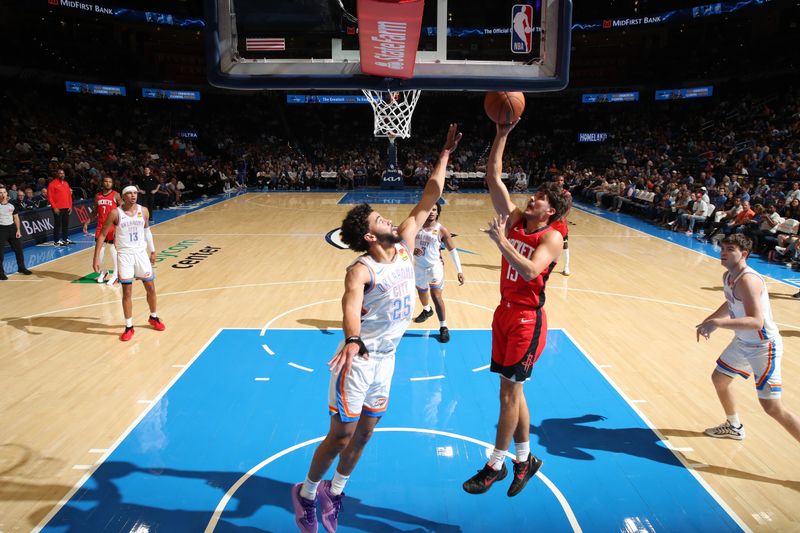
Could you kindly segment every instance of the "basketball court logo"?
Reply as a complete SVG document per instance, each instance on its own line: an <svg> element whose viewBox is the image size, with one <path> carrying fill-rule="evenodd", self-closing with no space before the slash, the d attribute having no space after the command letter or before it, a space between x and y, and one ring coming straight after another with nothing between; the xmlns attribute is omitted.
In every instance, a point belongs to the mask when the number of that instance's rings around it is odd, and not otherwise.
<svg viewBox="0 0 800 533"><path fill-rule="evenodd" d="M533 7L528 4L517 4L512 7L511 32L511 52L517 54L527 54L531 52L532 46Z"/></svg>

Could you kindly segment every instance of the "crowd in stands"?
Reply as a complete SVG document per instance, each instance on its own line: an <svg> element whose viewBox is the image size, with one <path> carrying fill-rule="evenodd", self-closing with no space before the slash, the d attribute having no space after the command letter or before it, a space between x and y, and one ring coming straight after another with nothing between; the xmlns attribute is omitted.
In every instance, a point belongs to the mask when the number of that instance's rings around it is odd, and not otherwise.
<svg viewBox="0 0 800 533"><path fill-rule="evenodd" d="M57 169L63 169L77 199L91 198L105 175L113 177L117 190L133 183L161 209L190 198L251 187L268 190L348 189L378 185L387 165L388 141L372 137L372 113L368 106L290 106L278 92L254 96L210 95L197 104L61 94L56 87L35 91L9 86L0 93L0 179L21 211L48 205L46 188ZM771 257L794 253L796 238L781 235L797 231L788 220L800 220L800 175L800 95L784 86L779 90L741 89L709 99L655 103L582 106L565 96L529 99L528 112L510 138L504 165L507 183L514 192L524 192L557 174L563 174L577 196L609 210L632 212L675 231L691 232L709 240L736 231L753 236L757 250ZM431 174L446 123L459 122L465 139L448 168L447 192L485 186L482 179L494 127L483 114L479 94L463 105L451 106L451 95L425 94L415 114L411 139L397 141L399 169L407 186L422 186ZM576 142L576 131L609 131L609 142L587 147Z"/></svg>

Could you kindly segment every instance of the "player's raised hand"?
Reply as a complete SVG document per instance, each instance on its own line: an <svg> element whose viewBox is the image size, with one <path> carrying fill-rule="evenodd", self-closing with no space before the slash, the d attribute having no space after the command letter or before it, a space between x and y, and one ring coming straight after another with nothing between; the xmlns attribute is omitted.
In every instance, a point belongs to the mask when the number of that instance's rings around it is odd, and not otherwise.
<svg viewBox="0 0 800 533"><path fill-rule="evenodd" d="M446 141L445 145L443 149L448 152L452 153L457 147L462 137L461 133L457 131L458 127L456 123L452 123L449 127Z"/></svg>
<svg viewBox="0 0 800 533"><path fill-rule="evenodd" d="M521 117L515 121L509 124L504 124L496 123L496 128L498 136L507 136L521 120Z"/></svg>
<svg viewBox="0 0 800 533"><path fill-rule="evenodd" d="M487 233L492 240L496 243L499 243L501 237L505 236L505 228L508 217L507 215L499 215L490 221L487 229L481 228L481 231Z"/></svg>

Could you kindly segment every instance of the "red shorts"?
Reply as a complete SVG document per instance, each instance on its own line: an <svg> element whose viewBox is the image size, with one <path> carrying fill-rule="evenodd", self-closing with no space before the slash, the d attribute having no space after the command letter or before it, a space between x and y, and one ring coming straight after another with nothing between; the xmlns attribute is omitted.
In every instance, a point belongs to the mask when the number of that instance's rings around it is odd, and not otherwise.
<svg viewBox="0 0 800 533"><path fill-rule="evenodd" d="M562 218L550 224L551 228L561 233L565 240L568 236L568 227L567 222L565 218Z"/></svg>
<svg viewBox="0 0 800 533"><path fill-rule="evenodd" d="M535 309L502 302L495 310L492 326L492 352L491 371L500 374L506 378L516 382L522 382L530 378L534 364L541 354L546 344L547 330L547 323L546 314L543 308Z"/></svg>

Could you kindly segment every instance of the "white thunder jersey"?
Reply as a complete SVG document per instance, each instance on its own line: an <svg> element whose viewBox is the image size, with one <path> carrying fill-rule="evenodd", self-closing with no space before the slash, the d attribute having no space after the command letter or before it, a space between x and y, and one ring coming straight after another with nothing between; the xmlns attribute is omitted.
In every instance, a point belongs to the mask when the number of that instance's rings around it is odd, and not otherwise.
<svg viewBox="0 0 800 533"><path fill-rule="evenodd" d="M736 338L744 343L753 344L763 344L765 341L775 339L779 337L779 331L773 319L767 287L763 277L750 267L746 267L736 278L731 280L728 272L724 273L723 282L724 292L731 318L741 318L747 316L745 311L743 302L735 298L733 288L740 279L746 274L756 275L763 285L763 289L760 296L761 302L761 307L764 323L763 327L759 330L734 330Z"/></svg>
<svg viewBox="0 0 800 533"><path fill-rule="evenodd" d="M400 340L408 327L412 317L416 300L415 289L415 276L411 254L404 243L394 244L397 252L392 263L379 263L366 254L358 258L355 263L360 263L366 266L370 272L371 282L365 289L362 312L360 335L370 355L393 355Z"/></svg>
<svg viewBox="0 0 800 533"><path fill-rule="evenodd" d="M115 247L119 253L142 251L146 251L147 244L145 238L145 222L142 211L142 207L137 204L133 216L128 215L121 206L117 208L118 216L118 223L115 232Z"/></svg>
<svg viewBox="0 0 800 533"><path fill-rule="evenodd" d="M425 268L440 264L441 260L441 246L440 242L441 232L441 224L436 222L427 228L424 227L420 229L415 238L415 253L421 254L415 256L415 260L418 266Z"/></svg>

